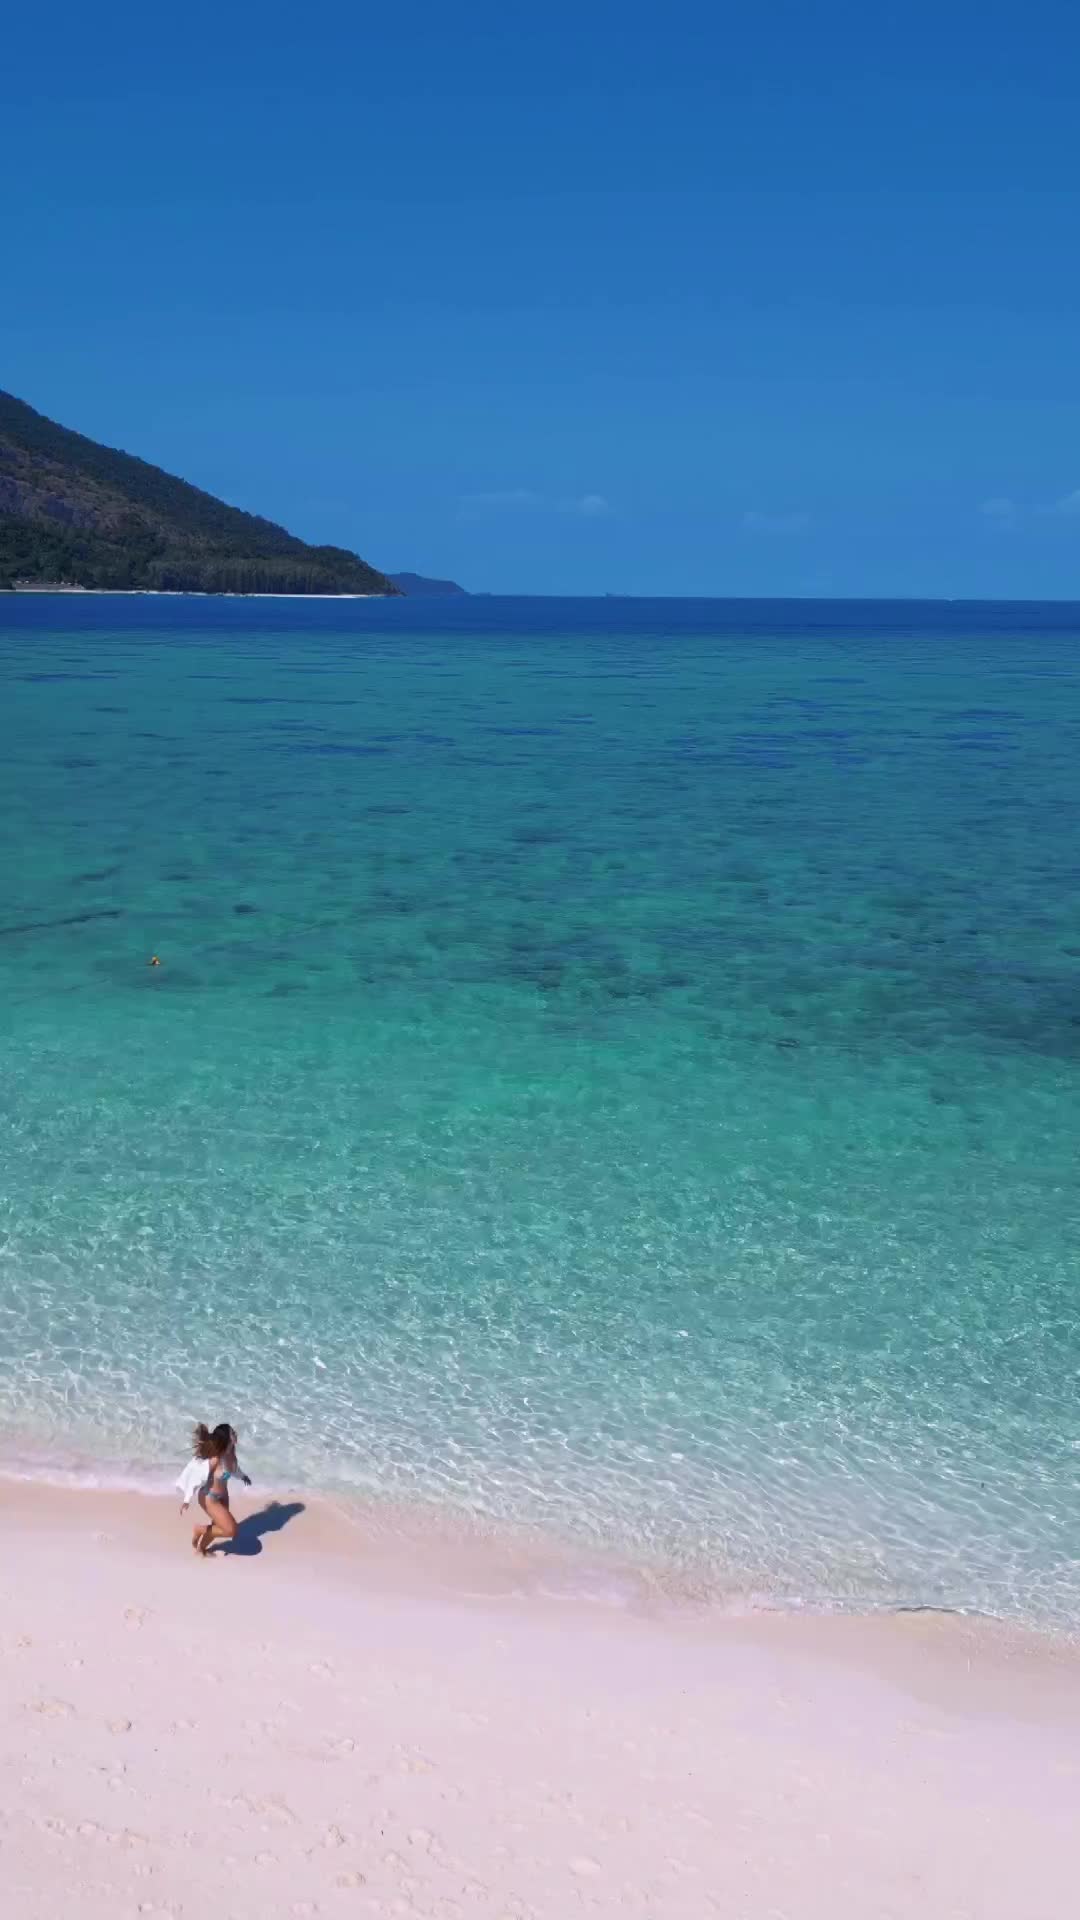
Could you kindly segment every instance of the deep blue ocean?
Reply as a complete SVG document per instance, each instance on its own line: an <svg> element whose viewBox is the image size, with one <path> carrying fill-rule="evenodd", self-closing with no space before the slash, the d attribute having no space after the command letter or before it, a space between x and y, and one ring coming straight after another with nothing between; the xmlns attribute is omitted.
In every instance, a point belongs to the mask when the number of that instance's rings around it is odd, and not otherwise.
<svg viewBox="0 0 1080 1920"><path fill-rule="evenodd" d="M435 603L9 596L0 609L0 1457L22 1469L135 1479L181 1465L190 1418L233 1418L251 1471L358 1500L436 1509L650 1567L723 1600L842 1606L943 1605L1080 1625L1080 1191L1080 607L464 599Z"/></svg>

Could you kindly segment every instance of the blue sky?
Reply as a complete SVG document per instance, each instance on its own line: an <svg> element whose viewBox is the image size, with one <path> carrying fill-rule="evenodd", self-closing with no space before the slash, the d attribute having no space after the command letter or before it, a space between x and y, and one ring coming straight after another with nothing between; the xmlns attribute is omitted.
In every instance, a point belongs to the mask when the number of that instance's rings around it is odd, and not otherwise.
<svg viewBox="0 0 1080 1920"><path fill-rule="evenodd" d="M1080 19L1068 5L696 5L417 3L392 10L323 4L89 8L58 1L6 18L0 94L6 149L0 383L67 424L144 456L306 536L351 545L377 564L447 574L491 591L1080 597Z"/></svg>

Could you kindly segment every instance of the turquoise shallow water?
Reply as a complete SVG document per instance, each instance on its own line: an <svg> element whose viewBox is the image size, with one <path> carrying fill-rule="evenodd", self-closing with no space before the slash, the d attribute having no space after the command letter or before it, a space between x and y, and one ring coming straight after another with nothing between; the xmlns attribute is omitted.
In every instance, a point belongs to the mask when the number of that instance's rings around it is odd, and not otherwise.
<svg viewBox="0 0 1080 1920"><path fill-rule="evenodd" d="M692 1572L720 1594L820 1605L944 1604L1080 1625L1076 1142L1080 1134L1080 610L473 602L446 605L19 599L0 605L0 850L0 1430L8 1461L83 1463L106 1475L179 1462L188 1417L233 1415L259 1475L462 1511Z"/></svg>

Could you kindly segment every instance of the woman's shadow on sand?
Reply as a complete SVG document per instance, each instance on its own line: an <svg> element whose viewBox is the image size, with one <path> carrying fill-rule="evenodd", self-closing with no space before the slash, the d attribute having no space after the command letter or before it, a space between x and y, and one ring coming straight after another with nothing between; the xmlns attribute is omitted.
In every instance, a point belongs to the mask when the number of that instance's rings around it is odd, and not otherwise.
<svg viewBox="0 0 1080 1920"><path fill-rule="evenodd" d="M213 1554L237 1555L245 1557L252 1557L261 1553L263 1536L279 1532L305 1511L305 1503L297 1501L287 1502L270 1501L263 1509L246 1516L238 1522L235 1535L231 1541L215 1543Z"/></svg>

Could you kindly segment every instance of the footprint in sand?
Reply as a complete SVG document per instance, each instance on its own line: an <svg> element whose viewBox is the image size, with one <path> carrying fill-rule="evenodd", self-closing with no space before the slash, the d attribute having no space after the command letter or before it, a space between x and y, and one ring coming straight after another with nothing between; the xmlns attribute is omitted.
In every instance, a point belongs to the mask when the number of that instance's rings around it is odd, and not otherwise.
<svg viewBox="0 0 1080 1920"><path fill-rule="evenodd" d="M127 1625L134 1628L141 1628L145 1621L149 1617L148 1610L140 1607L129 1606L124 1609L123 1617Z"/></svg>
<svg viewBox="0 0 1080 1920"><path fill-rule="evenodd" d="M706 1830L712 1830L715 1823L697 1809L691 1808L683 1808L683 1816L686 1821Z"/></svg>
<svg viewBox="0 0 1080 1920"><path fill-rule="evenodd" d="M29 1703L30 1710L39 1715L49 1717L68 1717L74 1714L75 1710L71 1703L58 1699L46 1699Z"/></svg>
<svg viewBox="0 0 1080 1920"><path fill-rule="evenodd" d="M261 1797L243 1794L232 1797L226 1804L233 1809L263 1816L279 1825L297 1825L297 1816L280 1795Z"/></svg>
<svg viewBox="0 0 1080 1920"><path fill-rule="evenodd" d="M130 1719L124 1718L118 1718L108 1722L109 1730L116 1734L125 1734L131 1731L132 1727L132 1723Z"/></svg>

